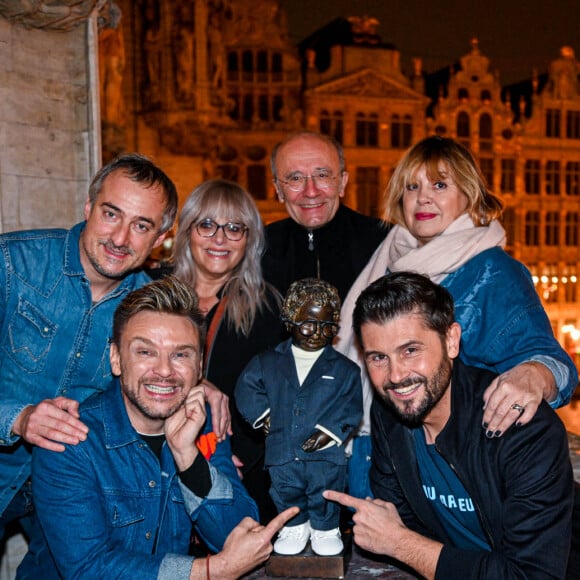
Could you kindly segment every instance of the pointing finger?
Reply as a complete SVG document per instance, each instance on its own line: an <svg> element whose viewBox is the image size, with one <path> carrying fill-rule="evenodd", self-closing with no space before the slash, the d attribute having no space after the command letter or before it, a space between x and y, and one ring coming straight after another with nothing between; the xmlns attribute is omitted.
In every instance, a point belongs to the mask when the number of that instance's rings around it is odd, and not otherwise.
<svg viewBox="0 0 580 580"><path fill-rule="evenodd" d="M294 507L289 508L279 514L268 523L264 530L269 537L273 537L275 533L279 531L282 527L300 511L299 507L294 506Z"/></svg>
<svg viewBox="0 0 580 580"><path fill-rule="evenodd" d="M335 501L346 507L350 507L354 509L359 509L366 501L349 495L345 493L338 492L333 490L325 490L322 495L328 500Z"/></svg>

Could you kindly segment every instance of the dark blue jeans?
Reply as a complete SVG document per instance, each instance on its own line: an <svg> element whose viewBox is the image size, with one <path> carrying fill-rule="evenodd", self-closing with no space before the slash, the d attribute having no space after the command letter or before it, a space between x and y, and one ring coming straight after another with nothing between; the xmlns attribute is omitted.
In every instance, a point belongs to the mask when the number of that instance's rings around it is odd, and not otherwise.
<svg viewBox="0 0 580 580"><path fill-rule="evenodd" d="M372 440L370 436L366 435L354 437L353 442L352 454L348 463L348 493L353 496L359 498L374 497L370 487L369 474L371 462L372 448Z"/></svg>
<svg viewBox="0 0 580 580"><path fill-rule="evenodd" d="M35 559L39 549L44 546L40 525L35 513L31 489L31 483L29 478L17 493L4 512L0 517L0 539L3 538L7 527L11 524L19 524L21 529L29 544L29 550L19 567L17 571L17 579L33 578L37 579L36 568L29 565ZM47 580L47 576L42 579Z"/></svg>
<svg viewBox="0 0 580 580"><path fill-rule="evenodd" d="M326 461L315 461L295 460L282 465L268 467L272 483L270 494L279 512L291 506L298 506L301 510L298 515L293 518L289 524L291 526L299 525L309 520L312 528L316 530L324 531L333 529L339 526L340 514L340 505L335 502L327 501L321 494L326 488L344 492L346 485L346 466L336 464Z"/></svg>
<svg viewBox="0 0 580 580"><path fill-rule="evenodd" d="M30 479L28 479L12 500L0 517L0 540L3 539L9 524L18 522L28 539L32 516L34 509L32 501L31 484Z"/></svg>

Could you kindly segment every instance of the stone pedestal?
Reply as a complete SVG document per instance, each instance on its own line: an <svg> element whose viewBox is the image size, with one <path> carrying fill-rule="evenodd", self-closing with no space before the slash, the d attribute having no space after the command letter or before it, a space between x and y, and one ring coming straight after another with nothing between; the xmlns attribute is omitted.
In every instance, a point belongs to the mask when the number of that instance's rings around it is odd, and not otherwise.
<svg viewBox="0 0 580 580"><path fill-rule="evenodd" d="M345 547L341 553L335 556L320 556L311 551L310 541L300 554L288 556L273 552L265 567L266 575L270 577L315 578L331 578L335 579L344 578L351 552L352 544L352 537L350 533L342 533L342 539Z"/></svg>

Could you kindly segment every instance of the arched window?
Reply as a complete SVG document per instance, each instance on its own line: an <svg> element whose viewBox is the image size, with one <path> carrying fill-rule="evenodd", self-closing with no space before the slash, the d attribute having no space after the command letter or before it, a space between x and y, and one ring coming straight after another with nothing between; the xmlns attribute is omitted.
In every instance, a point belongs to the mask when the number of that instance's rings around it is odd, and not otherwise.
<svg viewBox="0 0 580 580"><path fill-rule="evenodd" d="M540 215L538 211L528 211L525 216L525 244L528 246L539 246L539 235Z"/></svg>
<svg viewBox="0 0 580 580"><path fill-rule="evenodd" d="M253 77L253 72L254 68L253 63L253 53L249 50L245 50L242 54L242 61L243 81L251 81Z"/></svg>
<svg viewBox="0 0 580 580"><path fill-rule="evenodd" d="M501 159L501 189L502 193L515 193L515 159L511 158Z"/></svg>
<svg viewBox="0 0 580 580"><path fill-rule="evenodd" d="M578 196L580 195L580 162L576 161L571 161L566 164L565 177L565 186L567 195Z"/></svg>
<svg viewBox="0 0 580 580"><path fill-rule="evenodd" d="M457 115L457 120L456 129L458 141L465 146L469 148L470 128L470 117L466 112L462 111Z"/></svg>
<svg viewBox="0 0 580 580"><path fill-rule="evenodd" d="M546 163L545 178L545 183L546 193L550 195L560 195L560 161L549 161Z"/></svg>
<svg viewBox="0 0 580 580"><path fill-rule="evenodd" d="M338 143L343 144L343 114L339 111L335 111L331 113L327 110L322 110L320 113L319 129L321 133L329 136L335 139Z"/></svg>
<svg viewBox="0 0 580 580"><path fill-rule="evenodd" d="M540 161L535 159L529 159L525 161L524 172L524 176L525 192L528 194L540 194Z"/></svg>
<svg viewBox="0 0 580 580"><path fill-rule="evenodd" d="M490 101L491 99L491 94L489 90L485 89L481 91L481 100L484 101Z"/></svg>
<svg viewBox="0 0 580 580"><path fill-rule="evenodd" d="M546 109L546 137L550 137L559 138L561 133L560 129L561 121L561 111L558 109Z"/></svg>
<svg viewBox="0 0 580 580"><path fill-rule="evenodd" d="M411 115L405 115L401 117L397 114L393 114L391 118L391 148L401 148L406 149L411 145L413 133L413 121Z"/></svg>
<svg viewBox="0 0 580 580"><path fill-rule="evenodd" d="M569 212L566 214L565 231L565 245L571 247L577 247L579 244L579 235L580 221L578 212Z"/></svg>
<svg viewBox="0 0 580 580"><path fill-rule="evenodd" d="M279 82L283 80L282 69L282 57L281 53L275 52L272 55L272 81Z"/></svg>
<svg viewBox="0 0 580 580"><path fill-rule="evenodd" d="M546 212L545 231L545 244L548 246L557 246L559 241L559 213L554 211Z"/></svg>
<svg viewBox="0 0 580 580"><path fill-rule="evenodd" d="M491 116L487 113L483 113L479 119L479 137L480 151L491 151L493 146L493 141L492 120Z"/></svg>
<svg viewBox="0 0 580 580"><path fill-rule="evenodd" d="M516 224L515 213L514 208L510 207L505 209L502 216L501 221L504 228L506 232L507 242L508 246L513 246L516 241Z"/></svg>
<svg viewBox="0 0 580 580"><path fill-rule="evenodd" d="M485 181L485 183L490 189L494 189L494 159L491 157L479 157L479 163L480 169Z"/></svg>
<svg viewBox="0 0 580 580"><path fill-rule="evenodd" d="M257 80L260 82L266 82L268 79L268 53L264 50L260 50L257 54L256 64L257 76Z"/></svg>
<svg viewBox="0 0 580 580"><path fill-rule="evenodd" d="M239 76L239 66L238 53L234 51L228 53L228 70L227 72L228 76L228 80L233 81L238 80Z"/></svg>
<svg viewBox="0 0 580 580"><path fill-rule="evenodd" d="M231 119L235 120L239 120L240 116L240 102L239 95L235 93L230 93L229 100L231 105L228 110L228 115Z"/></svg>
<svg viewBox="0 0 580 580"><path fill-rule="evenodd" d="M282 112L284 103L282 95L275 95L273 99L272 110L273 119L276 123L282 121Z"/></svg>
<svg viewBox="0 0 580 580"><path fill-rule="evenodd" d="M247 94L243 96L243 101L242 119L247 122L251 122L253 118L254 114L254 102L252 94Z"/></svg>
<svg viewBox="0 0 580 580"><path fill-rule="evenodd" d="M258 118L262 121L270 121L269 102L269 97L266 95L259 95L258 100Z"/></svg>
<svg viewBox="0 0 580 580"><path fill-rule="evenodd" d="M356 142L357 146L370 147L378 147L378 115L374 113L369 114L357 113L356 118Z"/></svg>
<svg viewBox="0 0 580 580"><path fill-rule="evenodd" d="M465 88L460 88L458 91L458 99L461 100L468 99L469 97L469 93L467 89Z"/></svg>

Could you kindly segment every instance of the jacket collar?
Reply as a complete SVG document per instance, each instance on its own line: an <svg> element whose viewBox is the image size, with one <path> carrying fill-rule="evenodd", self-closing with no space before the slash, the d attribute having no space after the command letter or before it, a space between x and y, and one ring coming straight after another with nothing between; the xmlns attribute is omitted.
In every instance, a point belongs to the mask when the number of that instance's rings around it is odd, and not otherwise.
<svg viewBox="0 0 580 580"><path fill-rule="evenodd" d="M340 356L331 344L324 347L322 353L315 362L308 375L303 382L302 387L306 386L312 381L316 381L320 375L335 364L336 359ZM280 343L275 347L275 351L283 355L284 358L280 362L277 369L284 375L288 377L292 376L297 378L296 366L291 349L292 343L292 338Z"/></svg>
<svg viewBox="0 0 580 580"><path fill-rule="evenodd" d="M81 234L85 227L86 223L83 221L72 227L67 233L65 240L65 251L63 269L64 274L70 276L84 276L85 274L80 258L80 249L79 247Z"/></svg>
<svg viewBox="0 0 580 580"><path fill-rule="evenodd" d="M318 228L312 230L317 238L321 236L325 237L328 235L344 235L343 224L347 218L348 211L341 202L334 216L329 222ZM291 218L289 218L291 227L301 236L305 236L305 232L311 231Z"/></svg>
<svg viewBox="0 0 580 580"><path fill-rule="evenodd" d="M103 420L105 443L107 449L125 446L131 444L140 440L139 435L132 425L129 419L121 392L121 386L117 377L113 385L102 394L101 405L103 416Z"/></svg>

